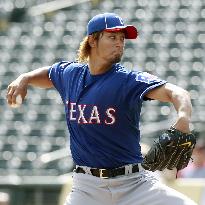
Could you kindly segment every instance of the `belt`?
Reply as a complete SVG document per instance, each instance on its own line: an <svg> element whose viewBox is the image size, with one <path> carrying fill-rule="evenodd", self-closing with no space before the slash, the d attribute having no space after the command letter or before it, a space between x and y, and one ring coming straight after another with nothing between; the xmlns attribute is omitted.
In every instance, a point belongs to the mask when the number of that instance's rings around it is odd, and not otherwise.
<svg viewBox="0 0 205 205"><path fill-rule="evenodd" d="M125 170L127 169L126 166L113 169L104 169L90 168L90 174L92 174L94 176L102 178L108 178L115 177L121 175L127 175L125 174L139 172L139 168L138 164L134 164L136 165L127 165L131 168L130 169L129 171ZM74 172L79 173L81 173L86 174L87 172L81 167L77 167L74 171Z"/></svg>

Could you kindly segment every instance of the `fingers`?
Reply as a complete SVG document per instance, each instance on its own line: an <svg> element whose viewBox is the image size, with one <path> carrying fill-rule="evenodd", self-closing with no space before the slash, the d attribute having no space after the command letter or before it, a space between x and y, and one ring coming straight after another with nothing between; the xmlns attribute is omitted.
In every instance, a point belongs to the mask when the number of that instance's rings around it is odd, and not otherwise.
<svg viewBox="0 0 205 205"><path fill-rule="evenodd" d="M18 95L20 94L16 91L18 90L16 90L13 92L12 99L12 104L15 104L13 105L17 104L16 100Z"/></svg>
<svg viewBox="0 0 205 205"><path fill-rule="evenodd" d="M7 89L7 93L6 97L7 99L7 103L10 105L12 105L13 101L13 96L15 89L12 85L9 85Z"/></svg>
<svg viewBox="0 0 205 205"><path fill-rule="evenodd" d="M15 105L17 104L16 99L18 95L20 95L22 100L25 98L27 92L27 88L25 88L15 84L15 82L14 82L10 84L7 89L7 93L6 98L7 98L7 102L9 105L10 106Z"/></svg>

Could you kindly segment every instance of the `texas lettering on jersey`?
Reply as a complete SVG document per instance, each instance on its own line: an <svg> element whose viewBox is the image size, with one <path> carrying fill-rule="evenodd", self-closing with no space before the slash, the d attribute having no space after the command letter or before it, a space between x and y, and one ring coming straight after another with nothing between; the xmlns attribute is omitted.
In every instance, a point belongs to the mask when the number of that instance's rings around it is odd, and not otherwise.
<svg viewBox="0 0 205 205"><path fill-rule="evenodd" d="M79 104L73 103L69 102L71 103L67 103L67 105L69 108L69 120L77 122L79 124L102 124L111 125L115 123L116 121L116 117L115 115L116 111L114 108L110 107L105 110L104 116L105 116L103 120L102 117L102 113L99 112L99 110L98 106L94 105ZM85 117L85 116L85 111L87 114L87 117ZM87 113L88 110L89 107L89 113Z"/></svg>

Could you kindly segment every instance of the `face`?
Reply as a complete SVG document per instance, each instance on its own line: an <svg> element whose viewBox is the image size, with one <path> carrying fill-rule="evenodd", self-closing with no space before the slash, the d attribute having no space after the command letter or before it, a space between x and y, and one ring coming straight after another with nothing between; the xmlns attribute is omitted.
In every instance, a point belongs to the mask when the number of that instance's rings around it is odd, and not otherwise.
<svg viewBox="0 0 205 205"><path fill-rule="evenodd" d="M108 32L104 31L101 35L98 41L95 42L96 55L103 60L104 60L108 63L114 64L115 63L120 62L121 58L123 54L124 47L125 35L122 31L116 32Z"/></svg>

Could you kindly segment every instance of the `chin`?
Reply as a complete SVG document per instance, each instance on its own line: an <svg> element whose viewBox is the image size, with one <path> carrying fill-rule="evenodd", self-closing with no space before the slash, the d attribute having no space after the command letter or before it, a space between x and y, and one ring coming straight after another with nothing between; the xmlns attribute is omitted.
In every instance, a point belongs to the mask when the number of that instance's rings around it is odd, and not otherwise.
<svg viewBox="0 0 205 205"><path fill-rule="evenodd" d="M112 61L113 64L118 63L121 61L122 56L120 55L116 56L115 55L115 59L114 57Z"/></svg>
<svg viewBox="0 0 205 205"><path fill-rule="evenodd" d="M111 62L111 64L115 64L120 62L122 60L120 59L113 59Z"/></svg>

